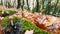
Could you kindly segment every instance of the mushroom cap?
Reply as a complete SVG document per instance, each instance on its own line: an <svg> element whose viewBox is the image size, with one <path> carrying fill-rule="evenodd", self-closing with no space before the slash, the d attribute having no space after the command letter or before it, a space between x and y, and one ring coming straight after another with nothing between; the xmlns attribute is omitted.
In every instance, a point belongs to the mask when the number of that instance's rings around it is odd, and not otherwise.
<svg viewBox="0 0 60 34"><path fill-rule="evenodd" d="M12 20L13 20L13 16L9 16L9 19Z"/></svg>

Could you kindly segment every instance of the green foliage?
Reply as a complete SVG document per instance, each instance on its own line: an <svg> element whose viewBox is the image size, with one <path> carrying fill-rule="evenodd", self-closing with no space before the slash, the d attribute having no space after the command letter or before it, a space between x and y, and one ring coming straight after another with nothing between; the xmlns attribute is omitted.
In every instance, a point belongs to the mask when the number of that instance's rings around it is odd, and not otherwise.
<svg viewBox="0 0 60 34"><path fill-rule="evenodd" d="M54 2L57 4L53 5L52 6L51 1L47 3L46 8L45 7L46 11L44 12L43 13L43 14L50 15L52 15L58 17L60 13L59 5L58 7L57 5L59 0L56 1L58 2Z"/></svg>
<svg viewBox="0 0 60 34"><path fill-rule="evenodd" d="M16 11L14 10L5 10L10 13L8 14L12 14L11 15L16 13Z"/></svg>
<svg viewBox="0 0 60 34"><path fill-rule="evenodd" d="M0 13L4 12L8 12L10 14L15 14L17 12L14 10L3 10L5 11L1 10L0 9Z"/></svg>
<svg viewBox="0 0 60 34"><path fill-rule="evenodd" d="M52 2L52 0L49 1L49 0L41 0L41 4L39 4L38 8L36 9L37 6L32 9L32 11L33 13L36 12L36 10L40 12L41 11L41 9L45 9L45 11L42 13L47 15L52 15L58 17L60 15L60 6L57 5L60 3L59 0L53 0L57 2L54 2L54 4L50 2ZM37 9L39 9L39 10L37 10ZM38 5L38 4L37 4ZM40 6L40 7L39 7ZM40 10L40 11L39 11Z"/></svg>
<svg viewBox="0 0 60 34"><path fill-rule="evenodd" d="M31 24L33 23L27 20L23 19L21 20L22 22L22 30L26 30L24 31L28 30L32 30L33 29L34 30L34 34L51 34L49 33L48 32L41 29L34 24Z"/></svg>
<svg viewBox="0 0 60 34"><path fill-rule="evenodd" d="M45 13L44 11L43 13L47 15L52 15L58 17L59 14L60 16L60 10L57 6L55 10L51 9L55 7L51 6L48 6L46 9Z"/></svg>

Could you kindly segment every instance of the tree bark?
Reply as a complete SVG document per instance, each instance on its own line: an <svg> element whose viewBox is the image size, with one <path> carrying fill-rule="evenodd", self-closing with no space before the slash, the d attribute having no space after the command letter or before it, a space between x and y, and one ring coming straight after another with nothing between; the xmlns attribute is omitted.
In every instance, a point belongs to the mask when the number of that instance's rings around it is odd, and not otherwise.
<svg viewBox="0 0 60 34"><path fill-rule="evenodd" d="M20 3L21 0L18 0L17 3L18 3L17 8L18 9L19 9L21 5L21 1Z"/></svg>
<svg viewBox="0 0 60 34"><path fill-rule="evenodd" d="M24 5L24 0L23 0L22 4L23 2L22 9L23 11Z"/></svg>
<svg viewBox="0 0 60 34"><path fill-rule="evenodd" d="M1 5L3 5L3 0L1 0Z"/></svg>
<svg viewBox="0 0 60 34"><path fill-rule="evenodd" d="M37 3L36 8L36 12L39 12L39 0L36 0Z"/></svg>
<svg viewBox="0 0 60 34"><path fill-rule="evenodd" d="M42 0L42 9L44 9L44 0Z"/></svg>
<svg viewBox="0 0 60 34"><path fill-rule="evenodd" d="M26 0L27 2L26 1L27 5L27 9L30 10L28 0Z"/></svg>

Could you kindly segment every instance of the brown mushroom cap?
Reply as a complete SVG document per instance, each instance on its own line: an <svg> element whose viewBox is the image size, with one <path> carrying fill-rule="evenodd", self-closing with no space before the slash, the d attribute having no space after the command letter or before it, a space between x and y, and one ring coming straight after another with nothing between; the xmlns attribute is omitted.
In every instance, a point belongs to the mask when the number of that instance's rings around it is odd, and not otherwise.
<svg viewBox="0 0 60 34"><path fill-rule="evenodd" d="M13 20L13 16L9 16L9 20Z"/></svg>

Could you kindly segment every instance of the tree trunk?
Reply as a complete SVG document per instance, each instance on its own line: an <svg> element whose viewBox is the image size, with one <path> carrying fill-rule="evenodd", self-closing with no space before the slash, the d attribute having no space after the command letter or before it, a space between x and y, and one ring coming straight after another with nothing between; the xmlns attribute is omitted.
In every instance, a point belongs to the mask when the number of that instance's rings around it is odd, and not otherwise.
<svg viewBox="0 0 60 34"><path fill-rule="evenodd" d="M42 0L42 9L44 9L44 0Z"/></svg>
<svg viewBox="0 0 60 34"><path fill-rule="evenodd" d="M1 0L1 5L3 5L3 0Z"/></svg>
<svg viewBox="0 0 60 34"><path fill-rule="evenodd" d="M48 0L47 9L47 14L50 14L51 10L52 12L51 5L51 0Z"/></svg>
<svg viewBox="0 0 60 34"><path fill-rule="evenodd" d="M33 9L34 7L34 0L33 1Z"/></svg>
<svg viewBox="0 0 60 34"><path fill-rule="evenodd" d="M39 0L36 0L37 3L36 8L36 12L39 12Z"/></svg>
<svg viewBox="0 0 60 34"><path fill-rule="evenodd" d="M18 0L17 3L18 3L17 8L18 10L20 8L21 4L21 0Z"/></svg>
<svg viewBox="0 0 60 34"><path fill-rule="evenodd" d="M22 4L23 2L22 9L23 11L24 5L24 0L23 0Z"/></svg>
<svg viewBox="0 0 60 34"><path fill-rule="evenodd" d="M27 2L26 1L27 5L27 9L30 10L28 0L26 0Z"/></svg>

